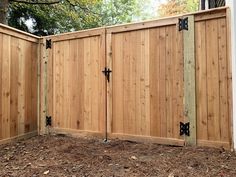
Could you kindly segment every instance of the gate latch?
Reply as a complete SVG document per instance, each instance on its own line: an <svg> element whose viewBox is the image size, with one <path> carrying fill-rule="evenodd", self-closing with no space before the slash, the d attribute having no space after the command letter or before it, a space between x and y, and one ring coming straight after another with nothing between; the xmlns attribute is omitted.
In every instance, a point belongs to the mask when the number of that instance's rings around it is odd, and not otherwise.
<svg viewBox="0 0 236 177"><path fill-rule="evenodd" d="M190 123L188 122L189 123L184 123L180 122L180 136L185 135L190 136L190 132L189 127L190 129Z"/></svg>
<svg viewBox="0 0 236 177"><path fill-rule="evenodd" d="M102 71L107 79L108 83L110 80L110 73L113 71L109 69L111 68L105 67L103 71Z"/></svg>

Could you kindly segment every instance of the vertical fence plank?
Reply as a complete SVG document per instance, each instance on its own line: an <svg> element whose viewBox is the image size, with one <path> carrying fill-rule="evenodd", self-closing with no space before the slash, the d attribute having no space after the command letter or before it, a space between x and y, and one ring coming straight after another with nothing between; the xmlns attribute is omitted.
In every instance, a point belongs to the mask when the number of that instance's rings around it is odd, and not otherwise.
<svg viewBox="0 0 236 177"><path fill-rule="evenodd" d="M160 73L159 73L161 89L160 87L160 104L159 108L161 121L160 122L161 126L160 127L160 137L167 137L167 126L166 109L166 75L165 77L166 69L166 54L165 56L166 50L166 27L162 27L161 29L160 27L160 37L159 35L160 44L159 48L160 52Z"/></svg>
<svg viewBox="0 0 236 177"><path fill-rule="evenodd" d="M84 58L84 40L82 39L78 39L78 48L77 46L78 54L77 62L78 68L78 85L79 89L77 90L78 96L78 107L79 115L77 116L77 120L76 125L77 123L77 129L82 130L84 129L84 76L84 62L85 62L83 58Z"/></svg>
<svg viewBox="0 0 236 177"><path fill-rule="evenodd" d="M176 38L176 44L175 42L176 48L176 60L177 60L175 68L176 72L176 75L174 80L176 85L176 95L177 103L175 106L177 107L176 110L177 111L175 120L174 129L174 134L175 138L182 139L184 138L180 136L179 131L179 123L180 121L184 121L184 107L183 103L184 91L184 79L183 81L184 75L184 69L183 50L183 33L179 33L175 28Z"/></svg>
<svg viewBox="0 0 236 177"><path fill-rule="evenodd" d="M150 70L149 71L150 65L150 31L149 29L144 31L145 36L144 37L144 67L145 67L144 71L145 83L144 81L145 87L145 115L146 113L145 119L142 119L142 122L145 127L145 135L150 136L150 74L149 76Z"/></svg>
<svg viewBox="0 0 236 177"><path fill-rule="evenodd" d="M55 45L52 45L52 49L48 49L48 60L47 69L48 67L47 72L47 103L48 111L47 109L48 116L52 116L53 119L52 124L54 125L56 121L54 116L53 115L53 58Z"/></svg>
<svg viewBox="0 0 236 177"><path fill-rule="evenodd" d="M147 41L148 41L147 37L148 37L146 33L147 33L147 30L144 30L140 32L141 37L141 41L140 56L141 54L140 62L141 68L140 73L141 78L140 82L141 96L140 98L141 102L141 124L143 131L144 134L146 134L146 125L144 124L146 121L147 116L146 103L146 88L145 84L146 80L145 81L147 72L145 72L146 68L147 59L145 54Z"/></svg>
<svg viewBox="0 0 236 177"><path fill-rule="evenodd" d="M231 45L231 29L230 27L231 23L230 18L231 12L229 11L232 11L228 8L226 11L226 22L227 30L226 28L227 36L227 84L228 92L227 97L228 107L228 111L229 127L229 131L228 129L229 135L228 140L230 144L230 147L233 148L233 119L232 102L232 66ZM236 143L235 141L234 143Z"/></svg>
<svg viewBox="0 0 236 177"><path fill-rule="evenodd" d="M37 51L38 44L36 43L37 44L32 44L31 57L32 55L31 61L32 59L32 63L31 72L30 70L32 77L32 84L30 88L32 93L31 98L32 99L31 103L31 115L30 120L31 118L30 127L30 132L37 130L37 99L38 101L37 94L37 65L38 53L38 49Z"/></svg>
<svg viewBox="0 0 236 177"><path fill-rule="evenodd" d="M134 53L135 62L134 67L135 65L135 79L134 77L135 83L135 124L134 122L135 128L135 133L138 135L144 135L144 131L141 120L141 91L140 83L141 71L141 55L140 51L141 47L141 31L137 31L135 35L136 37L136 44L135 42L136 53Z"/></svg>
<svg viewBox="0 0 236 177"><path fill-rule="evenodd" d="M113 45L112 52L112 66L113 64L112 71L113 69L112 78L113 89L112 96L112 109L113 107L112 116L112 127L111 131L114 133L120 133L124 132L124 116L123 112L124 106L124 73L122 69L124 67L124 57L123 59L124 50L123 52L124 41L125 43L123 34L117 34L112 36L112 47Z"/></svg>
<svg viewBox="0 0 236 177"><path fill-rule="evenodd" d="M92 62L91 69L91 83L93 90L92 88L91 94L92 98L91 103L91 111L92 125L91 130L98 132L99 130L98 131L99 125L98 127L99 121L98 117L99 113L99 75L102 74L99 70L99 64L100 60L99 53L99 43L98 43L100 36L99 37L95 36L91 41L91 58Z"/></svg>
<svg viewBox="0 0 236 177"><path fill-rule="evenodd" d="M53 71L53 113L54 121L53 126L56 127L60 127L61 122L60 117L60 97L60 92L61 88L60 85L60 81L61 75L60 77L61 72L60 65L60 54L61 52L60 47L60 43L56 42L55 42L53 46L53 53L54 51L53 58L53 67L52 65Z"/></svg>
<svg viewBox="0 0 236 177"><path fill-rule="evenodd" d="M207 71L206 44L206 23L207 22L203 21L202 22L198 22L195 24L196 46L196 89L197 109L197 140L201 139L205 140L208 139L207 126L207 118L208 114L207 113Z"/></svg>
<svg viewBox="0 0 236 177"><path fill-rule="evenodd" d="M41 106L40 102L41 98L40 93L41 85L40 87L41 81L41 42L42 40L40 39L37 44L36 49L37 54L36 63L37 71L36 69L37 75L37 86L36 84L37 89L36 93L37 101L36 105L37 113L36 113L37 115L36 120L37 120L35 124L36 124L37 128L36 128L38 136L40 134L40 130L41 124L40 125L41 117Z"/></svg>
<svg viewBox="0 0 236 177"><path fill-rule="evenodd" d="M25 42L25 53L27 54L25 57L25 66L26 64L25 71L25 78L24 76L25 84L25 91L24 95L25 103L25 109L24 126L25 132L23 133L29 133L30 131L31 120L32 106L32 88L31 90L32 82L32 77L33 75L31 71L32 65L32 55L31 50L32 52L32 46L30 42Z"/></svg>
<svg viewBox="0 0 236 177"><path fill-rule="evenodd" d="M219 88L219 66L218 45L218 35L217 37L218 32L217 23L218 25L217 19L213 19L206 22L206 29L207 33L206 38L207 62L207 85L208 107L208 138L209 140L218 141L220 140L220 113L219 100L220 102L219 93L220 89Z"/></svg>
<svg viewBox="0 0 236 177"><path fill-rule="evenodd" d="M84 126L85 130L89 130L91 127L91 92L91 72L91 68L90 70L91 65L90 46L90 40L93 40L89 38L84 40L84 54L85 52L84 59L84 72L85 70L84 77L84 89L85 87L84 94L84 121Z"/></svg>
<svg viewBox="0 0 236 177"><path fill-rule="evenodd" d="M63 95L63 99L62 103L63 107L62 108L63 112L62 116L64 117L64 128L70 128L69 123L70 125L71 118L70 113L71 115L71 109L69 105L68 107L70 100L70 94L71 90L70 86L71 78L69 74L69 70L73 68L68 67L70 66L71 59L69 54L70 50L69 51L70 47L69 44L70 40L65 40L67 41L63 41L63 51L64 49L63 58L63 68L64 72L63 83L63 91L64 89Z"/></svg>
<svg viewBox="0 0 236 177"><path fill-rule="evenodd" d="M11 109L12 109L10 114L11 124L11 137L17 136L18 123L17 121L18 113L17 109L18 105L18 84L19 66L19 39L12 37L11 44L11 86L10 90L11 96L10 94L11 104Z"/></svg>
<svg viewBox="0 0 236 177"><path fill-rule="evenodd" d="M25 115L25 98L24 96L26 92L25 91L25 62L26 64L25 59L25 41L20 41L19 52L19 69L20 67L18 78L18 114L19 112L18 117L18 134L23 134L25 131L24 121Z"/></svg>
<svg viewBox="0 0 236 177"><path fill-rule="evenodd" d="M220 117L219 115L220 121L219 120L220 126L220 137L221 141L227 142L228 141L229 133L229 126L228 109L227 94L228 96L227 83L227 40L226 23L226 19L219 19L218 22L218 40L219 60L219 76L220 96Z"/></svg>
<svg viewBox="0 0 236 177"><path fill-rule="evenodd" d="M123 54L124 52L123 61L123 71L122 69L123 75L123 85L124 83L123 90L123 116L124 114L123 121L123 128L124 126L123 132L124 134L128 134L129 132L129 117L126 115L129 115L129 111L131 108L129 104L130 104L130 96L128 92L130 85L129 87L129 82L130 78L129 78L131 74L130 71L131 71L130 68L129 59L130 61L130 52L131 48L130 43L130 32L127 32L122 35L124 35L123 44Z"/></svg>
<svg viewBox="0 0 236 177"><path fill-rule="evenodd" d="M150 32L150 117L151 121L150 132L151 136L160 136L161 125L160 122L161 119L159 107L160 107L160 77L158 77L158 76L160 72L160 52L159 48L160 44L159 39L159 29L151 29Z"/></svg>
<svg viewBox="0 0 236 177"><path fill-rule="evenodd" d="M137 63L136 52L137 41L137 37L136 36L137 32L135 31L136 32L131 32L130 37L131 37L129 43L130 41L130 56L129 60L130 68L130 74L128 78L131 79L128 81L129 83L128 93L130 97L129 102L130 109L128 109L128 119L130 120L129 123L129 133L131 134L135 134L136 126L135 127L136 117L136 102L137 100L135 99L136 91L136 83L135 79L136 71L135 73Z"/></svg>
<svg viewBox="0 0 236 177"><path fill-rule="evenodd" d="M195 53L194 48L195 50L194 37L194 16L188 16L188 30L184 30L183 34L184 40L184 94L185 114L186 118L189 123L190 121L190 137L186 136L186 144L191 145L196 145L196 95L195 90L196 92L195 83Z"/></svg>
<svg viewBox="0 0 236 177"><path fill-rule="evenodd" d="M2 117L2 78L1 76L0 79L0 139L1 141L4 137L3 136L3 132ZM0 52L0 75L2 76L2 68L3 58L3 54L4 53ZM0 51L2 51L3 47L3 36L0 32Z"/></svg>
<svg viewBox="0 0 236 177"><path fill-rule="evenodd" d="M167 137L171 138L172 137L173 137L173 116L172 99L172 86L173 80L172 76L173 68L173 61L175 60L172 60L172 52L176 52L172 50L172 43L174 43L173 38L172 30L172 26L168 26L167 28L166 26L166 54L165 52L166 58L166 68L165 72L166 82L165 84L166 88L166 110L167 128Z"/></svg>
<svg viewBox="0 0 236 177"><path fill-rule="evenodd" d="M99 92L98 91L99 100L98 104L99 108L98 112L99 116L99 119L98 130L103 133L105 132L106 125L104 124L106 119L106 104L105 95L108 94L109 96L109 100L108 105L109 105L107 114L111 117L109 118L110 122L110 126L111 126L112 114L112 80L110 82L109 87L107 88L105 82L104 83L105 78L102 72L102 71L108 61L107 66L111 68L112 71L112 58L109 59L111 60L106 61L106 54L107 56L106 49L106 29L104 28L101 33L98 42L99 46L98 55L98 76L99 88L98 86ZM111 75L110 79L112 79L112 74ZM109 89L107 92L106 93L106 89Z"/></svg>
<svg viewBox="0 0 236 177"><path fill-rule="evenodd" d="M3 87L2 90L2 119L3 137L8 138L10 138L10 67L11 63L10 48L11 37L7 35L4 34L3 37L3 47L2 51L3 55L2 70L2 83Z"/></svg>

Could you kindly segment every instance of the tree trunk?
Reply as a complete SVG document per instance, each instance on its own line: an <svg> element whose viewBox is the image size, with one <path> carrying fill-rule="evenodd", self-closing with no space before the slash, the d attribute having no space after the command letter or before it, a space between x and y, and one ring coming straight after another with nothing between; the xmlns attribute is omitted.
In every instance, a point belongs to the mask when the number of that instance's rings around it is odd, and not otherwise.
<svg viewBox="0 0 236 177"><path fill-rule="evenodd" d="M0 0L0 23L7 24L7 14L8 10L9 0Z"/></svg>

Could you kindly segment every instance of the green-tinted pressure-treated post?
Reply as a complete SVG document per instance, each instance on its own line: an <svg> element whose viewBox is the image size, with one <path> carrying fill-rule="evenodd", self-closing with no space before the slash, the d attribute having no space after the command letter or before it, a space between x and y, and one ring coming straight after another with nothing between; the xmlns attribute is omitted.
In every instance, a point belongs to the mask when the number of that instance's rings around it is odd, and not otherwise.
<svg viewBox="0 0 236 177"><path fill-rule="evenodd" d="M195 72L195 52L194 31L194 16L192 15L193 16L188 16L188 30L184 30L183 32L184 42L184 90L184 96L185 114L185 118L186 122L190 122L190 136L186 136L186 144L189 145L196 145L196 99Z"/></svg>

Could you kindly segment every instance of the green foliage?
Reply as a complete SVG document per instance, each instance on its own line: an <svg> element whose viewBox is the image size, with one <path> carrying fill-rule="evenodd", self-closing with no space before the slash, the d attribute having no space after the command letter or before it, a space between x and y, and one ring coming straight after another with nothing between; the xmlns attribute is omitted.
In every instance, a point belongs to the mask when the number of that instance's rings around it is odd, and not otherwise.
<svg viewBox="0 0 236 177"><path fill-rule="evenodd" d="M100 20L101 22L100 26L101 25L112 25L127 22L131 22L134 18L140 14L140 10L139 1L137 0L105 0L100 8L103 15L102 15Z"/></svg>
<svg viewBox="0 0 236 177"><path fill-rule="evenodd" d="M199 8L199 0L167 0L167 2L163 4L160 5L158 9L158 12L161 17L166 16L171 16L173 15L186 13L191 12L197 11Z"/></svg>
<svg viewBox="0 0 236 177"><path fill-rule="evenodd" d="M141 11L141 7L140 2L144 0L96 0L92 1L86 0L64 0L60 3L51 5L34 5L18 3L11 3L9 9L9 13L8 24L13 27L29 32L33 33L37 35L49 35L58 33L67 32L84 29L98 27L106 25L110 25L127 22L131 22L135 17L139 16ZM31 22L31 25L27 24L27 22Z"/></svg>
<svg viewBox="0 0 236 177"><path fill-rule="evenodd" d="M81 0L76 5L76 0L70 0L70 4L66 1L62 1L62 2L58 4L48 5L32 5L28 4L14 3L10 4L9 10L9 14L8 23L9 25L25 31L30 31L38 35L47 35L76 30L94 27L94 23L99 15L93 12L95 7L101 2L98 1L91 3L91 1L87 4L85 0ZM34 23L31 25L26 25L27 20Z"/></svg>
<svg viewBox="0 0 236 177"><path fill-rule="evenodd" d="M185 0L186 2L186 7L188 12L194 12L199 10L199 0Z"/></svg>

